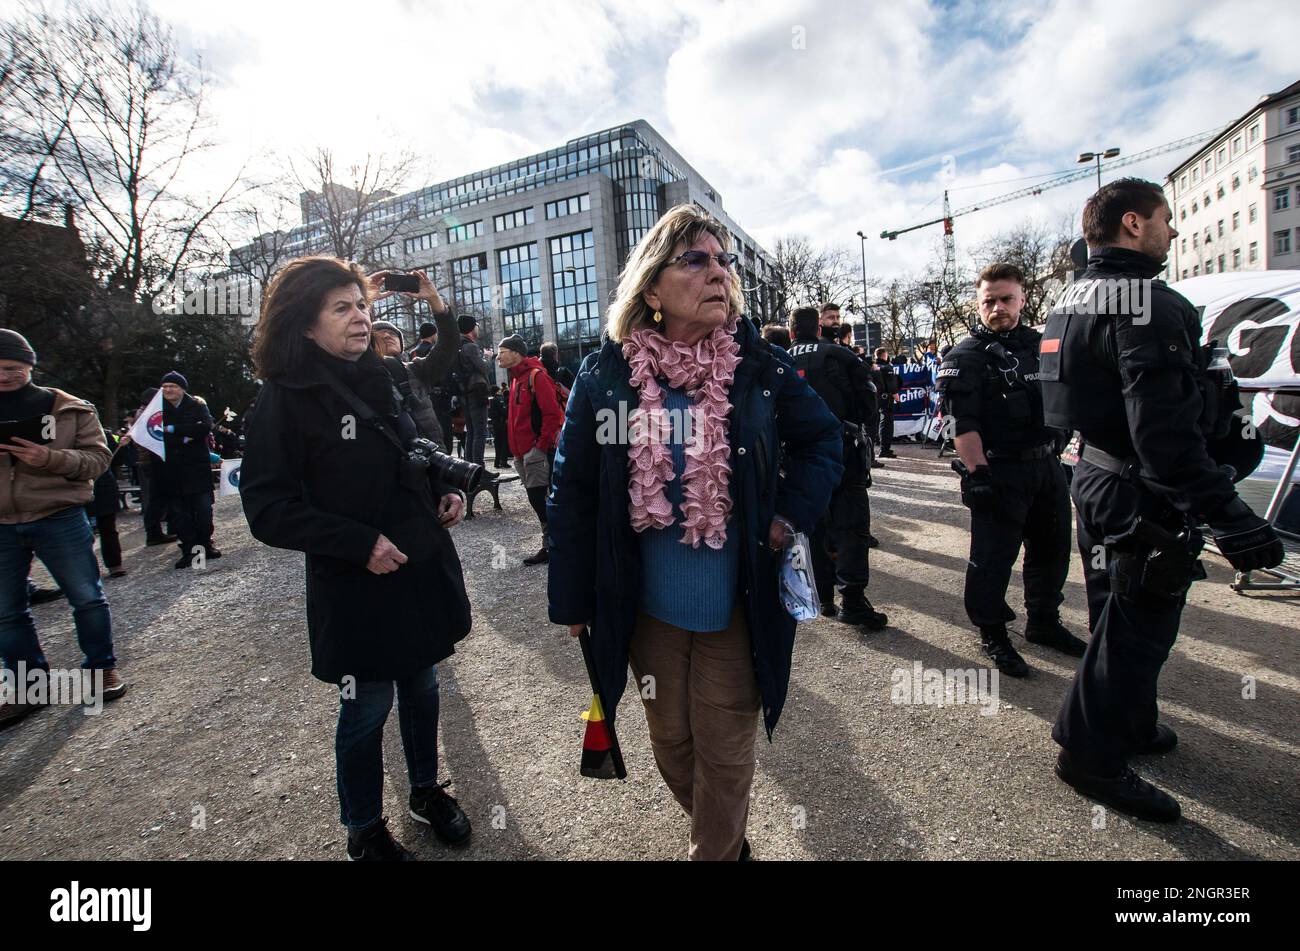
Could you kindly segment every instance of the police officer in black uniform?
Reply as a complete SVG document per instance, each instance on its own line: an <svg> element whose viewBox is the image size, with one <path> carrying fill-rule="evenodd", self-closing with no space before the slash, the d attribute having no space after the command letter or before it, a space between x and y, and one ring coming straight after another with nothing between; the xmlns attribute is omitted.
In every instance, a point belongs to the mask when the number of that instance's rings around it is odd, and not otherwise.
<svg viewBox="0 0 1300 951"><path fill-rule="evenodd" d="M788 353L794 358L798 372L821 397L844 426L844 472L840 486L833 492L827 512L817 524L812 541L814 573L823 613L847 623L881 631L889 621L884 613L876 611L864 594L869 581L870 508L868 493L870 482L870 450L867 443L876 419L877 399L867 366L850 350L834 342L834 328L830 323L819 337L819 312L811 307L794 310L791 329L795 339ZM843 605L837 613L833 600L837 580Z"/></svg>
<svg viewBox="0 0 1300 951"><path fill-rule="evenodd" d="M1156 278L1177 232L1160 185L1126 178L1103 186L1085 205L1082 230L1090 250L1087 270L1058 299L1044 330L1041 371L1048 424L1078 430L1084 444L1071 487L1078 514L1078 544L1084 563L1093 636L1057 718L1052 736L1061 747L1056 775L1080 792L1114 808L1150 820L1173 822L1181 815L1178 801L1136 775L1127 762L1131 755L1169 752L1178 741L1173 731L1157 721L1157 678L1176 638L1187 588L1204 573L1197 558L1203 543L1197 523L1207 523L1220 551L1239 572L1271 567L1281 562L1284 548L1271 526L1240 499L1233 486L1234 473L1212 457L1216 446L1231 447L1241 432L1235 383L1213 376L1197 312L1191 303Z"/></svg>
<svg viewBox="0 0 1300 951"><path fill-rule="evenodd" d="M1062 626L1058 614L1070 559L1070 502L1059 456L1063 435L1044 424L1041 394L1037 380L1039 333L1018 323L1025 299L1023 274L1014 265L994 264L982 271L976 286L980 322L948 354L936 375L943 415L951 420L946 438L953 438L959 458L952 466L961 474L961 499L971 512L971 544L965 582L965 608L972 622L979 628L984 651L1005 675L1026 677L1029 667L1010 642L1006 624L1016 617L1005 601L1011 572L1023 542L1025 548L1024 575L1027 641L1083 657L1086 645Z"/></svg>

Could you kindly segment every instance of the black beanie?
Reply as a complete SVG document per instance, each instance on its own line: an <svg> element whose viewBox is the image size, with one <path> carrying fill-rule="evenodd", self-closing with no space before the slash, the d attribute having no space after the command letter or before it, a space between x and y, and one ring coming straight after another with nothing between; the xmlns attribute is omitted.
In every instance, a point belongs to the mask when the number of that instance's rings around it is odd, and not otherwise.
<svg viewBox="0 0 1300 951"><path fill-rule="evenodd" d="M527 346L523 338L517 334L511 334L503 339L499 344L499 349L509 349L515 351L523 356L527 356Z"/></svg>
<svg viewBox="0 0 1300 951"><path fill-rule="evenodd" d="M437 328L435 324L426 321L425 323L421 324L418 330L418 334L421 339L437 333Z"/></svg>
<svg viewBox="0 0 1300 951"><path fill-rule="evenodd" d="M160 382L160 386L169 383L173 383L178 385L184 390L188 391L188 383L185 377L177 371L173 370L164 375Z"/></svg>
<svg viewBox="0 0 1300 951"><path fill-rule="evenodd" d="M37 361L35 352L25 337L18 332L6 329L0 329L0 359L22 362L34 367Z"/></svg>
<svg viewBox="0 0 1300 951"><path fill-rule="evenodd" d="M466 314L458 317L458 326L459 330L462 334L466 334L472 331L476 328L477 324L476 317Z"/></svg>

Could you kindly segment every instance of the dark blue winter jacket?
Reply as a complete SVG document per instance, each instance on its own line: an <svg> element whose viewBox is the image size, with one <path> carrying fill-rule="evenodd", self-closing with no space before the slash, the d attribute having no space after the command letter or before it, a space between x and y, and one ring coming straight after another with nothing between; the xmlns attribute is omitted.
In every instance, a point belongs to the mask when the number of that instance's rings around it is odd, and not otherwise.
<svg viewBox="0 0 1300 951"><path fill-rule="evenodd" d="M841 425L818 395L799 377L787 353L764 342L749 320L740 320L737 333L741 357L730 393L731 493L734 507L727 531L740 531L742 546L739 594L751 634L753 662L770 740L787 695L796 624L778 600L779 555L768 548L769 524L778 513L809 536L841 478ZM612 716L626 685L629 643L634 630L642 583L639 545L630 523L627 441L597 441L600 420L629 416L639 403L621 345L610 341L583 361L572 390L556 455L548 507L550 620L563 625L590 623L596 670Z"/></svg>

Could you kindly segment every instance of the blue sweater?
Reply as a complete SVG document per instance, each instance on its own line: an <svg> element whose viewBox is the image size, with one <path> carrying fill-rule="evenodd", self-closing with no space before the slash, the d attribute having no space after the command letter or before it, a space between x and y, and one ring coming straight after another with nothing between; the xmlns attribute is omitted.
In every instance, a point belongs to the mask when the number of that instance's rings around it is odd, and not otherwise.
<svg viewBox="0 0 1300 951"><path fill-rule="evenodd" d="M650 616L686 630L696 632L726 630L737 596L739 569L739 532L734 524L728 524L726 541L721 549L714 549L701 542L699 549L682 543L683 534L681 504L683 497L682 481L686 460L684 442L685 426L673 426L669 437L675 478L666 485L666 495L673 507L674 525L664 529L648 529L638 534L643 568L640 609ZM684 418L695 404L682 391L664 386L664 407Z"/></svg>

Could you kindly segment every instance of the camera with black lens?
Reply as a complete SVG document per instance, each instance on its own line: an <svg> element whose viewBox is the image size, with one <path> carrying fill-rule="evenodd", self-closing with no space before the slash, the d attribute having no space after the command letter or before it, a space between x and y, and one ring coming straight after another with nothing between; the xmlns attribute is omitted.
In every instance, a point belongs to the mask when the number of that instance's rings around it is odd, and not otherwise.
<svg viewBox="0 0 1300 951"><path fill-rule="evenodd" d="M431 440L417 436L408 443L407 458L412 468L418 468L427 472L427 477L438 483L442 483L463 492L470 498L478 490L485 476L485 471L482 466L441 452Z"/></svg>

